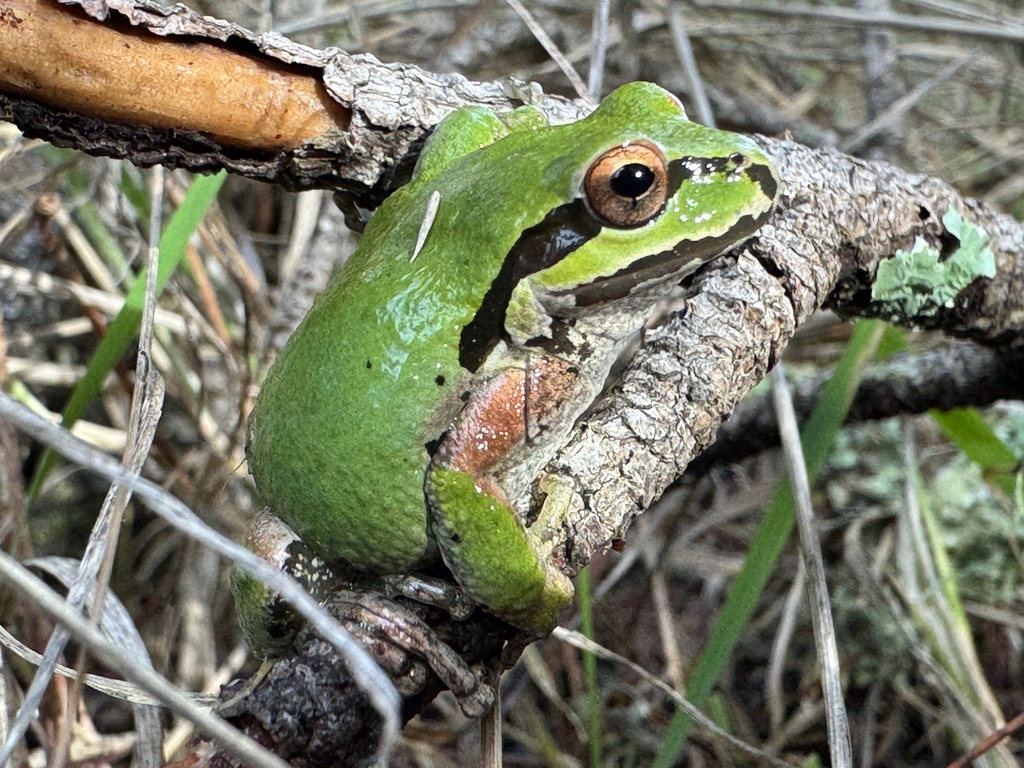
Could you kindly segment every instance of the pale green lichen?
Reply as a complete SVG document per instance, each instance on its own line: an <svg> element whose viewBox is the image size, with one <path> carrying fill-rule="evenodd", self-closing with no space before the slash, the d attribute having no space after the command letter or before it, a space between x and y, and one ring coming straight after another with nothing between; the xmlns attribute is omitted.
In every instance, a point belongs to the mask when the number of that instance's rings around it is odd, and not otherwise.
<svg viewBox="0 0 1024 768"><path fill-rule="evenodd" d="M942 219L947 231L960 241L957 250L946 259L940 261L939 249L919 236L910 250L899 250L892 258L880 263L872 290L872 299L880 313L903 317L931 316L943 308L952 308L955 297L979 277L995 277L995 261L993 251L986 246L987 236L984 230L963 219L955 209L949 209Z"/></svg>

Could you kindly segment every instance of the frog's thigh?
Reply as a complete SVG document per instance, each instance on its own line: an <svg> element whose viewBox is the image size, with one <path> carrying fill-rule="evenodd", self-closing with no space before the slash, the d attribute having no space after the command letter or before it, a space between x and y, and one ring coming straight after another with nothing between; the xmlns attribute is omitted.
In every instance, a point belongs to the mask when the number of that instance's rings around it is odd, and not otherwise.
<svg viewBox="0 0 1024 768"><path fill-rule="evenodd" d="M541 632L549 631L557 622L559 612L571 601L573 589L570 580L550 562L550 544L534 529L528 531L488 472L523 440L527 416L533 431L555 418L576 387L576 371L558 359L538 357L530 370L530 398L525 398L525 370L507 368L478 390L436 452L426 475L426 490L433 532L447 566L474 600L516 626Z"/></svg>

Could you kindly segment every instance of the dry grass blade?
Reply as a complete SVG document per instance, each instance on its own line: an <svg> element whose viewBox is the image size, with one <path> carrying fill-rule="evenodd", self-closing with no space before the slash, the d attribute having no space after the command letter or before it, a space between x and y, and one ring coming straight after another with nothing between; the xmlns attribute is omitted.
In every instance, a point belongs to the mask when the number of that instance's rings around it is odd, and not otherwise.
<svg viewBox="0 0 1024 768"><path fill-rule="evenodd" d="M803 604L806 585L806 567L801 559L788 595L772 649L766 684L769 714L773 733L777 734L782 726L785 709L783 691L783 677L785 666L786 653L795 631L798 611Z"/></svg>
<svg viewBox="0 0 1024 768"><path fill-rule="evenodd" d="M786 761L748 744L726 732L695 707L681 694L640 666L592 641L581 634L559 627L552 633L554 637L579 649L589 652L627 667L671 698L676 705L688 715L700 726L729 745L761 761L765 765L770 765L779 768L793 768L794 764Z"/></svg>
<svg viewBox="0 0 1024 768"><path fill-rule="evenodd" d="M506 0L507 4L519 15L536 39L567 78L580 98L590 101L587 87L569 60L562 52L529 10L518 0Z"/></svg>
<svg viewBox="0 0 1024 768"><path fill-rule="evenodd" d="M899 579L893 586L904 602L915 652L929 666L935 677L937 693L955 716L947 718L947 727L966 743L977 742L1004 725L1004 720L998 703L979 661L958 596L955 581L951 578L934 519L918 488L917 455L912 421L905 417L902 448L906 472L905 491L906 504L899 519L897 550ZM984 766L1010 768L1018 762L1004 745L997 745L978 761Z"/></svg>
<svg viewBox="0 0 1024 768"><path fill-rule="evenodd" d="M695 104L698 121L709 127L715 127L714 114L703 83L686 27L679 2L672 1L668 3L667 16L673 44L687 81L692 98Z"/></svg>
<svg viewBox="0 0 1024 768"><path fill-rule="evenodd" d="M933 16L921 16L881 11L868 14L859 9L836 7L814 7L804 4L789 6L781 4L763 5L727 3L714 0L703 0L700 4L703 8L746 12L786 18L818 19L829 22L860 27L869 25L903 30L944 33L995 40L1024 41L1024 27L1004 19L992 19L987 22L969 23L962 20Z"/></svg>
<svg viewBox="0 0 1024 768"><path fill-rule="evenodd" d="M122 649L129 663L153 669L147 649L128 611L114 594L101 594L107 583L106 578L86 601L91 604L90 614L95 624L114 645ZM159 702L135 700L133 708L134 730L132 736L134 752L133 768L158 768L163 763L161 747L162 731ZM71 588L79 579L80 563L68 558L46 557L27 560L26 565L37 569L56 579L67 588ZM67 706L63 725L68 735L63 743L59 740L52 751L51 764L53 768L73 757L75 722L71 717L80 707ZM73 682L69 703L81 702L81 689L84 684L95 688L96 677L87 678L81 671L84 667L84 650L79 653L75 671L70 676ZM136 698L146 695L134 687L129 692L121 680L103 681L118 684L118 688Z"/></svg>
<svg viewBox="0 0 1024 768"><path fill-rule="evenodd" d="M128 702L147 705L158 704L160 701L136 686L121 680L101 676L90 673L83 675L78 671L62 664L57 664L54 670L55 673L67 678L82 677L88 687L112 697ZM9 650L32 665L39 665L43 659L42 655L23 644L0 624L0 643ZM209 696L198 700L207 703L213 703ZM3 732L7 733L6 727Z"/></svg>
<svg viewBox="0 0 1024 768"><path fill-rule="evenodd" d="M610 0L594 0L593 24L591 37L590 60L588 79L588 96L595 103L601 99L605 64L605 56L608 43L608 31L610 4Z"/></svg>
<svg viewBox="0 0 1024 768"><path fill-rule="evenodd" d="M33 271L6 263L0 263L0 281L29 287L43 295L52 295L56 297L63 295L71 296L87 307L95 307L110 316L116 315L124 305L124 298L104 291L75 283L43 273ZM156 320L159 325L179 335L185 335L189 331L187 323L181 315L157 308Z"/></svg>
<svg viewBox="0 0 1024 768"><path fill-rule="evenodd" d="M154 180L147 284L141 323L137 369L137 384L133 397L128 439L122 465L136 477L140 473L153 441L162 408L164 392L163 382L156 370L150 366L156 301L157 264L161 226L162 168L157 168L151 173ZM67 602L72 610L81 610L89 602L87 609L95 622L101 616L124 512L131 495L130 488L115 483L110 489L98 516L81 562L78 578L70 586ZM64 628L58 626L49 640L42 660L0 754L0 765L8 760L26 732L70 636ZM139 716L141 737L136 749L136 759L140 766L156 766L161 759L159 748L161 738L158 724L148 711ZM53 755L55 768L61 768L68 752L83 679L78 676L72 689ZM85 658L80 654L76 667L82 668Z"/></svg>
<svg viewBox="0 0 1024 768"><path fill-rule="evenodd" d="M885 112L869 123L863 126L852 136L841 142L840 149L845 152L853 153L862 148L869 140L880 132L891 127L908 111L941 84L948 81L967 65L976 59L977 55L972 53L953 62L934 76L923 82L892 104Z"/></svg>
<svg viewBox="0 0 1024 768"><path fill-rule="evenodd" d="M123 670L127 677L178 714L195 722L200 729L220 742L249 764L263 768L288 768L286 763L251 740L241 736L233 727L194 703L188 696L150 669L140 665L124 664L124 650L107 640L97 628L74 611L69 611L64 602L13 558L5 553L0 553L0 579L24 595L30 595L36 606L51 618L66 627L67 631L90 648L90 652L105 663Z"/></svg>

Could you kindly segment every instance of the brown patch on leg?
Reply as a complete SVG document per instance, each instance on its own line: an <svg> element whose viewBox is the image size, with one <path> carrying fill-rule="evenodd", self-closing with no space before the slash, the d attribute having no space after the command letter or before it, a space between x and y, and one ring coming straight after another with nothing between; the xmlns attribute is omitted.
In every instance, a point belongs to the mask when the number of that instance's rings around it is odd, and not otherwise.
<svg viewBox="0 0 1024 768"><path fill-rule="evenodd" d="M479 477L491 469L528 435L533 436L546 428L546 424L555 418L574 388L578 372L574 366L556 358L539 356L532 360L529 369L529 393L526 389L527 371L521 368L509 368L489 380L474 393L472 399L442 443L434 460L441 465Z"/></svg>

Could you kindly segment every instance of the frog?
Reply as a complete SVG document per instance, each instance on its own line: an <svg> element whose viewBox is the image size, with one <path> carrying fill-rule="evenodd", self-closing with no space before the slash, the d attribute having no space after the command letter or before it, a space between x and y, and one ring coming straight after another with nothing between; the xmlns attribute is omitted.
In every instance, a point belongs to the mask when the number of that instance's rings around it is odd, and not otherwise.
<svg viewBox="0 0 1024 768"><path fill-rule="evenodd" d="M692 123L678 98L654 83L633 82L613 90L590 115L572 123L550 126L536 107L524 106L504 115L481 107L463 107L442 120L426 142L410 181L387 198L369 222L358 245L284 345L262 384L248 421L247 463L259 496L313 554L308 562L337 564L371 574L408 574L441 561L470 602L528 634L546 635L572 601L573 588L555 544L568 509L557 492L536 503L530 490L582 415L598 400L615 362L642 330L658 303L698 268L751 238L771 216L781 184L773 162L753 138Z"/></svg>

